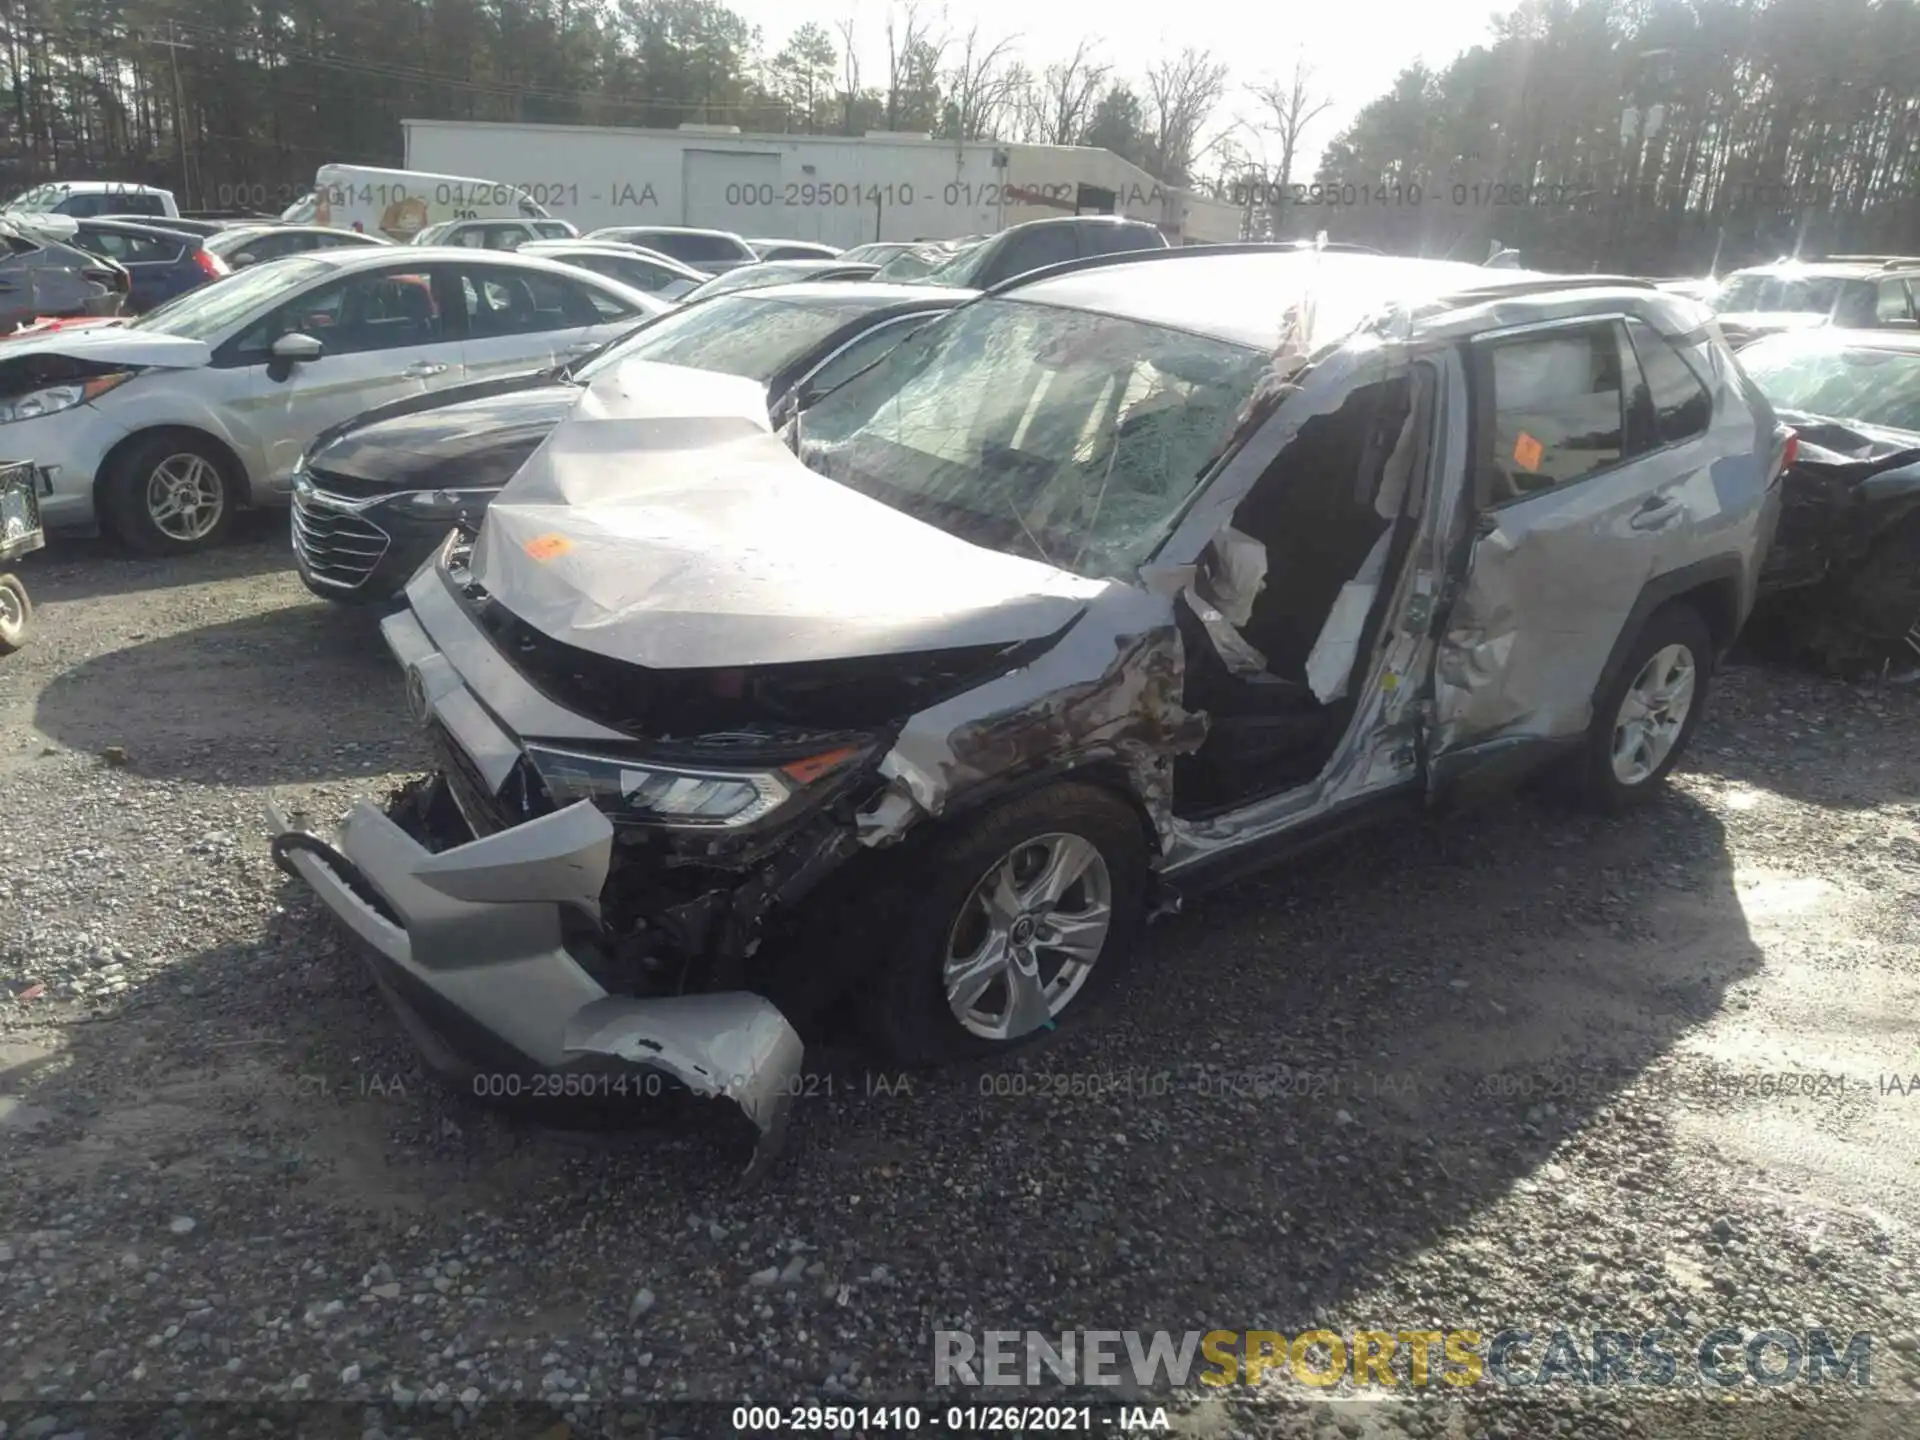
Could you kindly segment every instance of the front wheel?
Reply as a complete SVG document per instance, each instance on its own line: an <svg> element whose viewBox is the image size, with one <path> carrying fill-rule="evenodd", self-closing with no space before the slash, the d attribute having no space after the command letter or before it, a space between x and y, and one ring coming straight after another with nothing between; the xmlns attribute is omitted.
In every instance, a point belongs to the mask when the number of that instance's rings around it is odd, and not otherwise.
<svg viewBox="0 0 1920 1440"><path fill-rule="evenodd" d="M997 1053L1034 1040L1073 1014L1085 1013L1097 993L1111 983L1133 948L1144 920L1148 868L1144 834L1137 816L1120 798L1096 786L1068 781L1016 798L935 838L911 859L880 901L885 952L865 997L870 1029L890 1060L906 1065L934 1064Z"/></svg>
<svg viewBox="0 0 1920 1440"><path fill-rule="evenodd" d="M26 643L28 626L33 612L24 584L14 575L0 575L0 655L13 653Z"/></svg>
<svg viewBox="0 0 1920 1440"><path fill-rule="evenodd" d="M154 556L195 552L219 544L231 525L238 490L225 457L206 440L191 432L161 432L139 442L117 460L104 488L106 518L123 542L138 553Z"/></svg>
<svg viewBox="0 0 1920 1440"><path fill-rule="evenodd" d="M1705 623L1691 607L1675 604L1655 613L1642 628L1618 677L1598 700L1584 747L1582 797L1591 807L1612 813L1643 802L1677 763L1701 716L1714 661L1712 639Z"/></svg>

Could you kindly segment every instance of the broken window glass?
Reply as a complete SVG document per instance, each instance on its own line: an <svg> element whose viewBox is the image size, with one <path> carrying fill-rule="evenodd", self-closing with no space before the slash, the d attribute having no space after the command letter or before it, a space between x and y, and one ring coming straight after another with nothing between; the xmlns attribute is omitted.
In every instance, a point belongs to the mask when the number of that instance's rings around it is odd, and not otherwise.
<svg viewBox="0 0 1920 1440"><path fill-rule="evenodd" d="M1910 431L1920 431L1920 353L1855 345L1839 345L1802 337L1778 337L1747 347L1738 356L1742 367L1776 408Z"/></svg>
<svg viewBox="0 0 1920 1440"><path fill-rule="evenodd" d="M924 330L807 412L807 462L830 477L971 541L1101 578L1126 578L1153 553L1218 451L1266 366L1267 356L1248 347L1136 321L1011 300L977 301Z"/></svg>
<svg viewBox="0 0 1920 1440"><path fill-rule="evenodd" d="M1620 354L1611 325L1515 339L1494 346L1489 355L1494 419L1487 502L1495 504L1550 490L1620 462L1623 446L1623 385Z"/></svg>

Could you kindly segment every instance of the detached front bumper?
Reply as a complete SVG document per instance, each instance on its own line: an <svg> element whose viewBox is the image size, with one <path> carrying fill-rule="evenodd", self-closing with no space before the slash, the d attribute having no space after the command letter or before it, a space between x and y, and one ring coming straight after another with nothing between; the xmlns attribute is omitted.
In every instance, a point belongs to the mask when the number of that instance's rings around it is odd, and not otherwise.
<svg viewBox="0 0 1920 1440"><path fill-rule="evenodd" d="M313 834L302 816L269 806L276 862L303 881L367 947L376 977L429 1061L445 1073L473 1075L490 1067L523 1075L605 1068L609 1060L668 1074L698 1095L734 1099L761 1133L748 1177L761 1174L780 1150L804 1048L780 1010L757 994L729 992L642 999L609 994L570 954L563 940L563 914L569 908L594 915L609 863L613 827L587 802L438 853L427 850L377 807L362 801L329 840ZM542 1093L573 1093L549 1084Z"/></svg>

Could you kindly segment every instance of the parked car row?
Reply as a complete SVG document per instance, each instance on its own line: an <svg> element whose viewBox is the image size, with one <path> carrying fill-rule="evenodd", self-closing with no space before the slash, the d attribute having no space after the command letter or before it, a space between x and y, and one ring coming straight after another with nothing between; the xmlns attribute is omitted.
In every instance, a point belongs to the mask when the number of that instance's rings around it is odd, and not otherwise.
<svg viewBox="0 0 1920 1440"><path fill-rule="evenodd" d="M328 832L275 808L275 856L352 929L433 1059L452 1071L647 1067L738 1103L761 1133L760 1164L779 1144L806 1034L849 1014L900 1064L992 1054L1072 1022L1116 978L1150 914L1336 832L1557 766L1595 806L1626 807L1657 789L1698 723L1715 666L1755 603L1794 441L1700 304L1638 282L1266 245L1076 257L985 289L843 280L740 289L674 308L578 366L377 410L319 436L302 465L294 547L315 591L382 593L411 560L379 568L395 551L431 546L382 627L436 755L433 772Z"/></svg>

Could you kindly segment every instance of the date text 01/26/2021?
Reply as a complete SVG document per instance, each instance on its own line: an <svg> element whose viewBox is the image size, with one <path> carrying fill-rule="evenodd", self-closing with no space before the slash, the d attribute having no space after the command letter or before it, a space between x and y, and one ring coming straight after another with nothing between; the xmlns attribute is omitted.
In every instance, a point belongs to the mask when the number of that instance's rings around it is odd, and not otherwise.
<svg viewBox="0 0 1920 1440"><path fill-rule="evenodd" d="M853 1433L869 1435L931 1433L935 1434L1086 1435L1105 1432L1166 1431L1171 1428L1165 1408L1139 1405L1065 1406L1061 1405L973 1404L925 1407L914 1405L874 1406L858 1405L736 1406L731 1413L732 1428L739 1433Z"/></svg>

